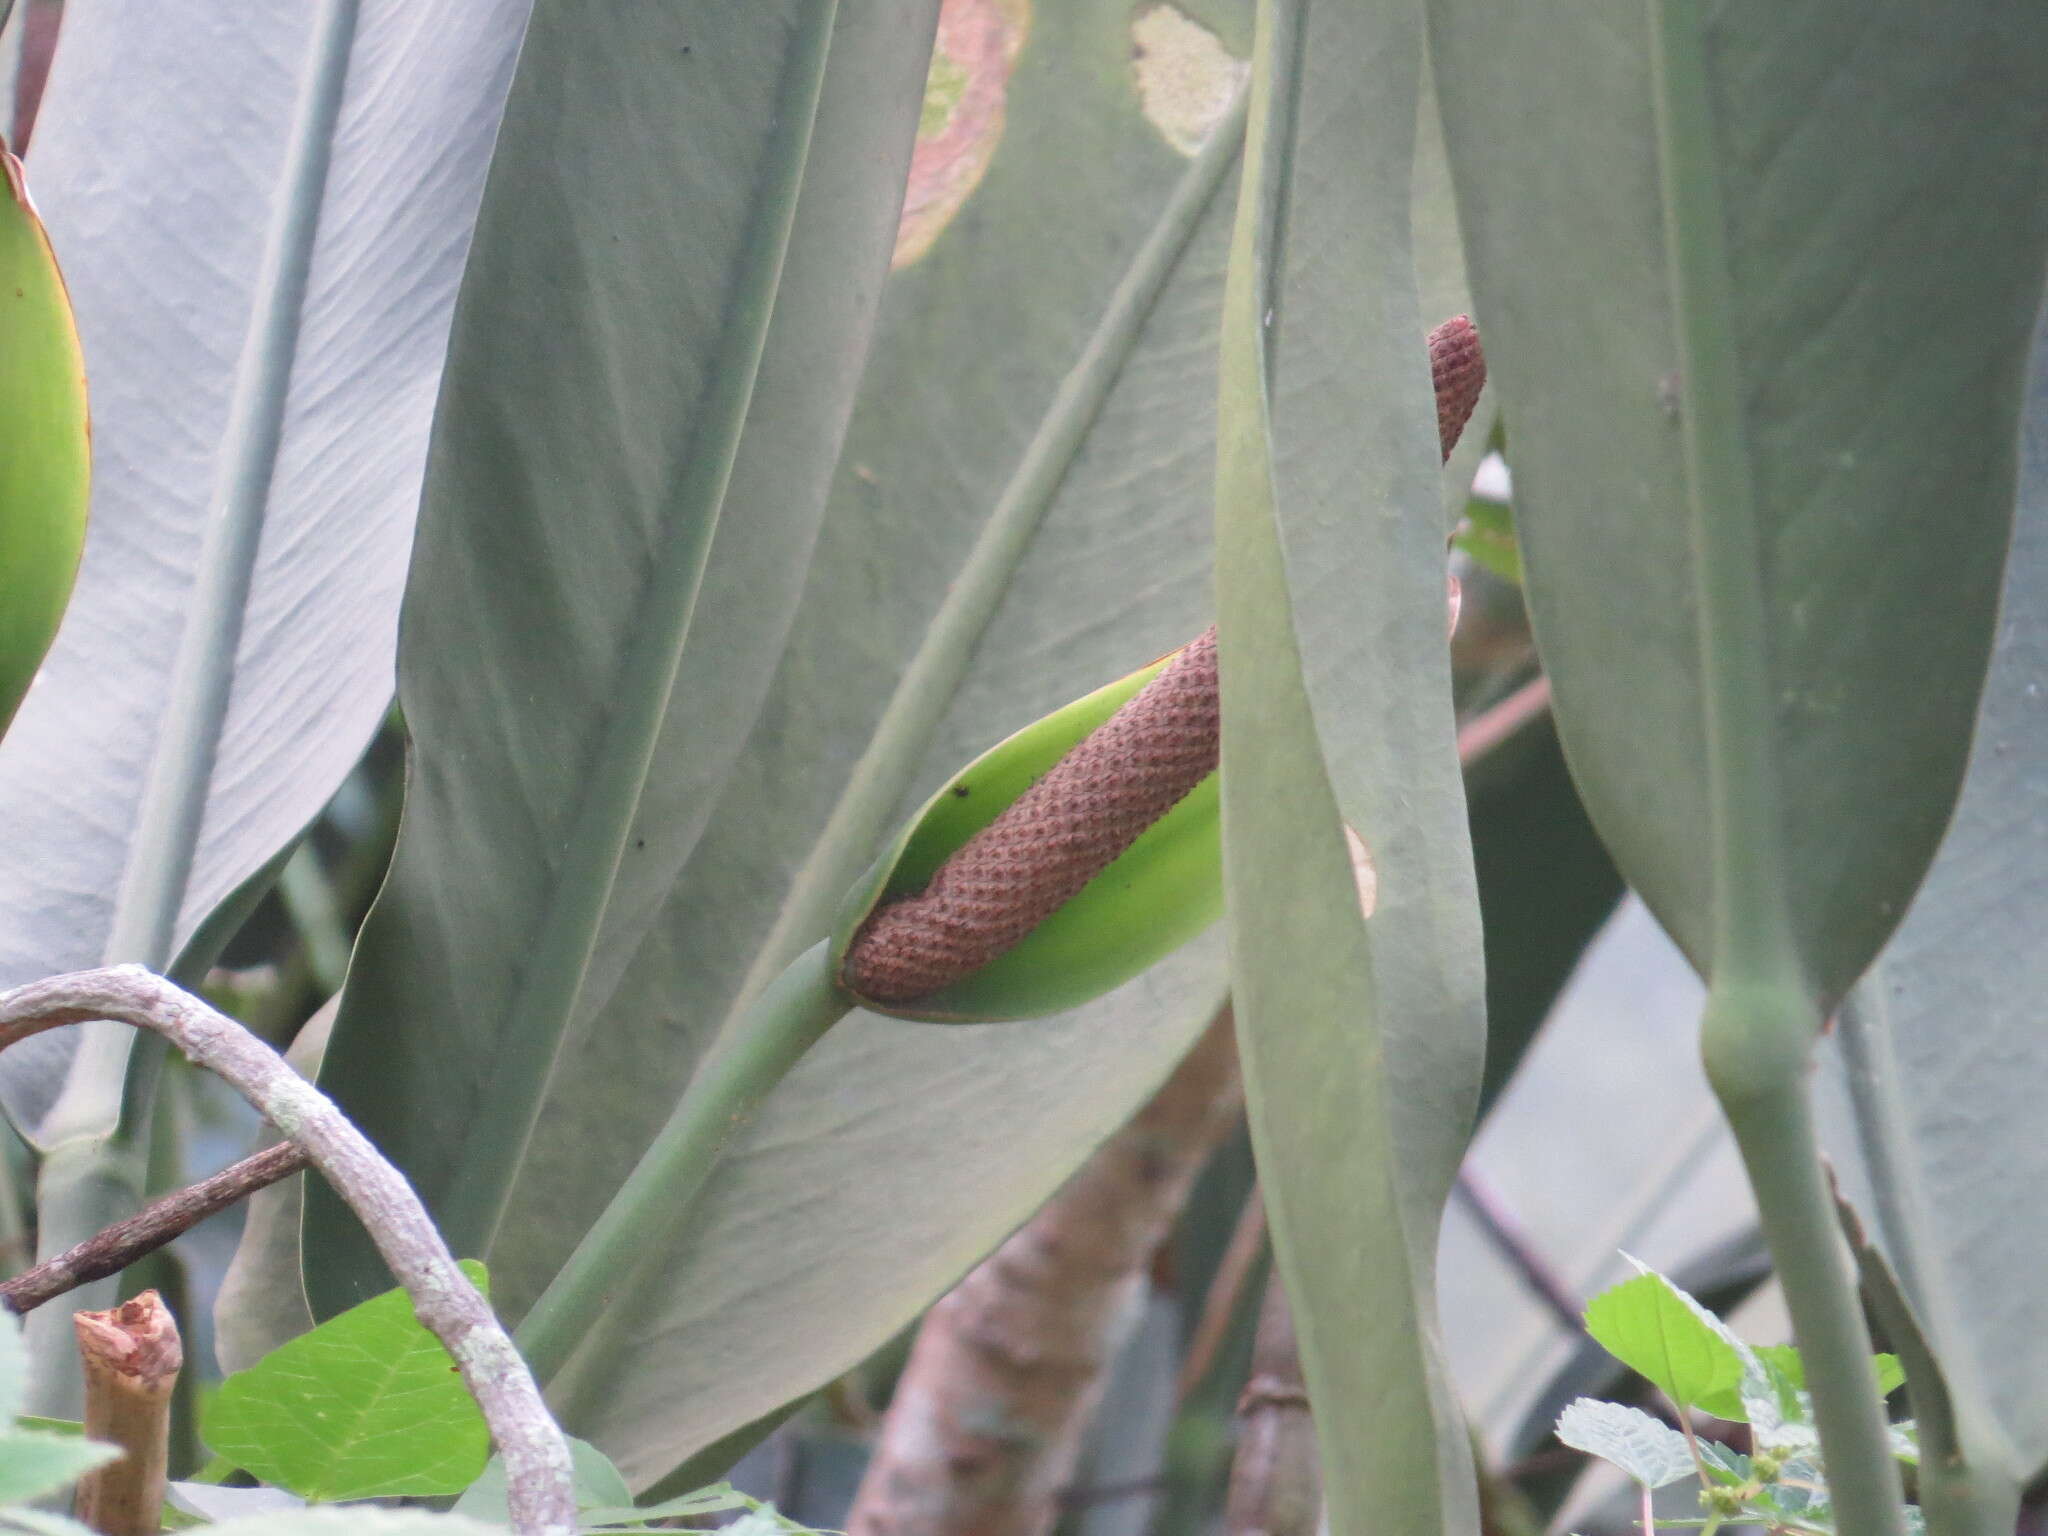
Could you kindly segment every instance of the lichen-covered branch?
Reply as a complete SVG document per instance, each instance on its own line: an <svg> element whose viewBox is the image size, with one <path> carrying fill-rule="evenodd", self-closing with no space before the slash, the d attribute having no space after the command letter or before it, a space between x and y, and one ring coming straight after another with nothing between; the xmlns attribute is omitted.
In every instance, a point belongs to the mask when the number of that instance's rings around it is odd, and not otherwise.
<svg viewBox="0 0 2048 1536"><path fill-rule="evenodd" d="M427 1329L447 1347L489 1426L507 1467L513 1528L522 1536L572 1536L576 1524L569 1450L530 1373L485 1301L460 1270L410 1185L320 1091L254 1035L201 1000L139 966L125 965L55 977L0 993L0 1049L35 1034L67 1024L109 1019L159 1033L195 1062L234 1086L285 1137L299 1145L360 1218Z"/></svg>

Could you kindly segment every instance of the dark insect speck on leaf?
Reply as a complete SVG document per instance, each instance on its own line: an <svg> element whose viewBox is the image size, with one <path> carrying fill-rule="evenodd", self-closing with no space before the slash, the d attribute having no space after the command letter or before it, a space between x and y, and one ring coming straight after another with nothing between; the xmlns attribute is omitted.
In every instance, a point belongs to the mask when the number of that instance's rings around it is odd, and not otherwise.
<svg viewBox="0 0 2048 1536"><path fill-rule="evenodd" d="M642 849L646 846L644 838L634 840L636 849Z"/></svg>
<svg viewBox="0 0 2048 1536"><path fill-rule="evenodd" d="M952 792L956 797L965 798L970 794L970 789L968 785L964 784L958 784L953 787Z"/></svg>

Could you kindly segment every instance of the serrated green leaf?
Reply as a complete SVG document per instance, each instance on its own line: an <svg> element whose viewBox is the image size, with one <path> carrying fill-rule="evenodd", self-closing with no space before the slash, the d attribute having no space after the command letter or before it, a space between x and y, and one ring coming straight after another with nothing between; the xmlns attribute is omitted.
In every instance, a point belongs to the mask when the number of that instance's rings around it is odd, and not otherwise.
<svg viewBox="0 0 2048 1536"><path fill-rule="evenodd" d="M420 1324L404 1291L395 1290L360 1304L273 1351L256 1365L225 1380L202 1414L201 1435L210 1448L259 1478L313 1501L456 1494L475 1482L486 1466L490 1441L483 1419L446 1350ZM483 1264L466 1259L462 1270L482 1289L488 1282Z"/></svg>
<svg viewBox="0 0 2048 1536"><path fill-rule="evenodd" d="M1653 1383L1678 1406L1698 1406L1735 1398L1738 1409L1745 1367L1739 1351L1724 1332L1706 1322L1697 1306L1663 1276L1647 1271L1606 1290L1589 1302L1585 1323L1590 1334L1615 1357Z"/></svg>
<svg viewBox="0 0 2048 1536"><path fill-rule="evenodd" d="M1555 1434L1563 1443L1612 1463L1645 1488L1656 1489L1693 1476L1697 1467L1685 1436L1639 1408L1582 1397L1566 1407L1558 1421Z"/></svg>
<svg viewBox="0 0 2048 1536"><path fill-rule="evenodd" d="M121 1455L117 1447L68 1436L26 1431L0 1435L0 1503L26 1502L64 1488L86 1472Z"/></svg>

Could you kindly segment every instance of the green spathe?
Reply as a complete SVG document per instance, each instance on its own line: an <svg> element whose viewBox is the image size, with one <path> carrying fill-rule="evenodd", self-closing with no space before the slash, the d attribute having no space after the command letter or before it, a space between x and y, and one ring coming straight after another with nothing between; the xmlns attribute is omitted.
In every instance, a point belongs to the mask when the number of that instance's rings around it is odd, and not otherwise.
<svg viewBox="0 0 2048 1536"><path fill-rule="evenodd" d="M1213 772L1086 886L1010 950L962 980L905 1006L858 1001L871 1011L933 1022L989 1022L1037 1017L1082 1005L1132 978L1210 927L1222 914L1217 778ZM833 949L835 972L862 923L879 904L922 890L947 858L1004 811L1013 801L1164 669L1170 655L1039 719L981 755L935 792L852 894L837 926Z"/></svg>

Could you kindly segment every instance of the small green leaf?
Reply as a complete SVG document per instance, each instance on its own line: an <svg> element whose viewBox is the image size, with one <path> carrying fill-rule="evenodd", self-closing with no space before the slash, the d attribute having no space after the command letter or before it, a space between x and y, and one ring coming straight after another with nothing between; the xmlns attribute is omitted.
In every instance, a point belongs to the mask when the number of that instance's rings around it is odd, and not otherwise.
<svg viewBox="0 0 2048 1536"><path fill-rule="evenodd" d="M406 1293L395 1290L362 1303L273 1351L251 1368L227 1378L203 1414L202 1436L212 1450L263 1480L313 1501L456 1494L477 1481L489 1451L487 1429L450 1356L416 1319ZM488 1281L483 1264L464 1260L462 1270L482 1289Z"/></svg>
<svg viewBox="0 0 2048 1536"><path fill-rule="evenodd" d="M1755 1347L1755 1353L1770 1368L1785 1379L1793 1389L1804 1393L1806 1386L1803 1362L1795 1345L1765 1345ZM1888 1397L1905 1384L1905 1373L1897 1354L1879 1352L1871 1357L1880 1397Z"/></svg>
<svg viewBox="0 0 2048 1536"><path fill-rule="evenodd" d="M85 1472L119 1454L114 1448L83 1440L83 1426L56 1420L21 1420L19 1415L27 1367L20 1320L10 1314L0 1319L0 1422L21 1421L13 1432L0 1432L0 1504L20 1503L59 1490Z"/></svg>
<svg viewBox="0 0 2048 1536"><path fill-rule="evenodd" d="M660 1519L688 1518L740 1510L755 1511L761 1507L758 1501L733 1489L729 1483L722 1482L657 1503L635 1508L627 1500L611 1508L593 1507L580 1510L581 1518L588 1525L596 1527L614 1527Z"/></svg>
<svg viewBox="0 0 2048 1536"><path fill-rule="evenodd" d="M1509 505L1475 498L1468 501L1463 519L1452 541L1453 547L1463 552L1484 569L1519 586L1522 582L1522 565Z"/></svg>
<svg viewBox="0 0 2048 1536"><path fill-rule="evenodd" d="M1644 1272L1594 1297L1585 1314L1588 1331L1610 1354L1655 1384L1677 1405L1697 1406L1734 1400L1739 1407L1744 1371L1743 1356L1725 1333L1709 1323L1700 1308L1660 1274Z"/></svg>
<svg viewBox="0 0 2048 1536"><path fill-rule="evenodd" d="M27 1502L64 1488L86 1472L120 1455L115 1447L73 1437L29 1431L18 1431L0 1436L0 1504Z"/></svg>
<svg viewBox="0 0 2048 1536"><path fill-rule="evenodd" d="M1640 1484L1653 1490L1692 1476L1696 1466L1684 1435L1638 1408L1581 1397L1566 1407L1557 1422L1557 1436L1564 1444L1611 1462Z"/></svg>
<svg viewBox="0 0 2048 1536"><path fill-rule="evenodd" d="M1806 1390L1803 1362L1795 1345L1754 1345L1753 1352L1772 1384L1781 1423L1805 1425L1812 1423L1812 1409ZM1732 1391L1695 1404L1704 1411L1732 1422L1751 1422L1752 1415L1740 1391ZM1895 1354L1873 1354L1872 1361L1880 1396L1887 1397L1905 1383L1903 1370Z"/></svg>

